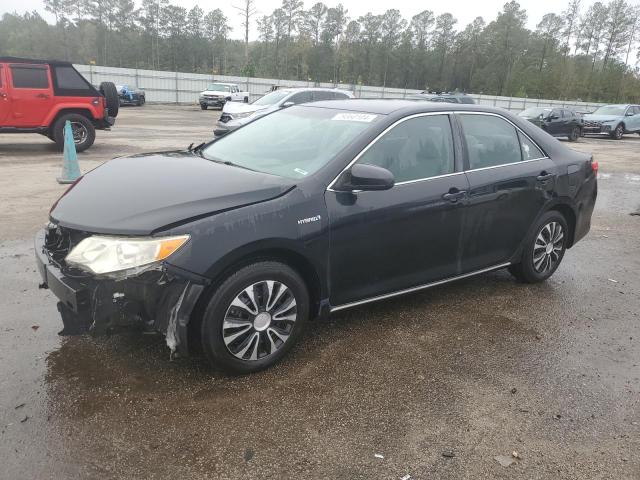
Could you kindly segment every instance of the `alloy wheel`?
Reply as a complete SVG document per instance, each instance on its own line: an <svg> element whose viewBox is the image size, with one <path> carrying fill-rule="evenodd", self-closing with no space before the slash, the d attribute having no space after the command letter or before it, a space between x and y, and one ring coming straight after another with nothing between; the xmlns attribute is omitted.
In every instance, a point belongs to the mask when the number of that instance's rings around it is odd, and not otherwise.
<svg viewBox="0 0 640 480"><path fill-rule="evenodd" d="M624 131L622 125L618 125L615 130L614 133L615 138L617 139L621 139L623 136Z"/></svg>
<svg viewBox="0 0 640 480"><path fill-rule="evenodd" d="M75 144L81 144L87 139L88 133L86 126L79 122L71 122L71 126L73 138Z"/></svg>
<svg viewBox="0 0 640 480"><path fill-rule="evenodd" d="M281 282L272 280L263 280L247 287L237 294L227 309L222 328L222 336L227 349L230 353L241 360L252 361L262 359L273 354L284 346L291 334L297 317L297 305L295 297L291 289Z"/></svg>
<svg viewBox="0 0 640 480"><path fill-rule="evenodd" d="M533 265L536 272L540 273L544 273L555 268L561 258L564 246L564 233L562 225L557 222L553 221L544 225L539 232L534 243L533 254Z"/></svg>

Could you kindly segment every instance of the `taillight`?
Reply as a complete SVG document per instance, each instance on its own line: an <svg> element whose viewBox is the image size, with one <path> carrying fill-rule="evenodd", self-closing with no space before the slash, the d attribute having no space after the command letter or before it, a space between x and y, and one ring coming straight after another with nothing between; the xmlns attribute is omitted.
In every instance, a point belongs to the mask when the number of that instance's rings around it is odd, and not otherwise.
<svg viewBox="0 0 640 480"><path fill-rule="evenodd" d="M101 98L97 97L93 99L92 102L93 105L98 106L100 102L100 99Z"/></svg>
<svg viewBox="0 0 640 480"><path fill-rule="evenodd" d="M599 167L599 165L597 161L594 161L592 158L591 163L591 167L593 172L597 175Z"/></svg>

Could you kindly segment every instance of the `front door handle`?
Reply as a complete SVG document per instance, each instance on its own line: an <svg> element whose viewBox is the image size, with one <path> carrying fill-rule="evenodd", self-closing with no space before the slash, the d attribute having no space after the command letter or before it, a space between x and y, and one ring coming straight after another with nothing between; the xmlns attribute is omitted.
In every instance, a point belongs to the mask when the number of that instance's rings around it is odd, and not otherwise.
<svg viewBox="0 0 640 480"><path fill-rule="evenodd" d="M540 175L536 177L537 181L542 182L544 182L553 178L554 176L554 174L545 172L543 170Z"/></svg>
<svg viewBox="0 0 640 480"><path fill-rule="evenodd" d="M459 190L456 188L451 188L448 193L443 194L442 197L443 199L448 201L452 203L457 203L459 199L460 199L465 196L467 192L463 190Z"/></svg>

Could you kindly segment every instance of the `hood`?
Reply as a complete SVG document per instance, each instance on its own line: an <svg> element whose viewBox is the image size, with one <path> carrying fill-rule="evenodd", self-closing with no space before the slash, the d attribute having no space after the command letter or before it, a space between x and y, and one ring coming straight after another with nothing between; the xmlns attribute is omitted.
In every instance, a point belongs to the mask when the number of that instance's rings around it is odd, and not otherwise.
<svg viewBox="0 0 640 480"><path fill-rule="evenodd" d="M200 217L272 199L285 193L296 185L293 180L214 162L189 152L168 152L136 156L116 158L89 172L64 195L59 200L52 210L50 216L52 221L66 227L96 233L128 235L147 235L169 225L187 221L194 217Z"/></svg>
<svg viewBox="0 0 640 480"><path fill-rule="evenodd" d="M226 102L223 108L223 112L226 113L232 114L236 113L255 112L260 110L264 110L272 106L270 105L260 105L250 104L239 102Z"/></svg>
<svg viewBox="0 0 640 480"><path fill-rule="evenodd" d="M588 121L593 121L604 122L620 120L621 116L613 115L606 115L590 114L586 114L583 116L583 120Z"/></svg>
<svg viewBox="0 0 640 480"><path fill-rule="evenodd" d="M200 93L201 97L203 95L210 95L226 97L232 94L229 92L219 91L211 90L213 91L205 90Z"/></svg>

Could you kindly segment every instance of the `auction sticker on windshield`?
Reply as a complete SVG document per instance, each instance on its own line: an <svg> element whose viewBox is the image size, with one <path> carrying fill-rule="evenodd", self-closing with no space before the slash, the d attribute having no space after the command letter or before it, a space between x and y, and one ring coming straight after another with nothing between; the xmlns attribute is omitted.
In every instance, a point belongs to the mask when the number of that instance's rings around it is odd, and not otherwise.
<svg viewBox="0 0 640 480"><path fill-rule="evenodd" d="M338 113L330 120L345 121L352 121L369 123L376 119L377 115L372 114L358 113Z"/></svg>

